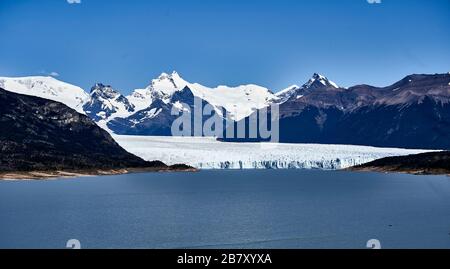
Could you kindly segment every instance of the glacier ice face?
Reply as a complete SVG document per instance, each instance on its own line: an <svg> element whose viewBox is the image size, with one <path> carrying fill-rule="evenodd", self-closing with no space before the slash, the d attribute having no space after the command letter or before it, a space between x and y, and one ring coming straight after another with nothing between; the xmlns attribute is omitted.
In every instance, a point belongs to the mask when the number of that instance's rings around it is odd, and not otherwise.
<svg viewBox="0 0 450 269"><path fill-rule="evenodd" d="M379 148L363 146L343 145L303 144L244 143L227 143L217 141L213 138L203 137L162 137L140 136L122 136L114 135L115 140L128 151L146 160L160 160L168 164L184 163L200 169L320 169L331 170L342 169L372 161L384 157L406 155L427 152L426 150L416 150L392 148Z"/></svg>

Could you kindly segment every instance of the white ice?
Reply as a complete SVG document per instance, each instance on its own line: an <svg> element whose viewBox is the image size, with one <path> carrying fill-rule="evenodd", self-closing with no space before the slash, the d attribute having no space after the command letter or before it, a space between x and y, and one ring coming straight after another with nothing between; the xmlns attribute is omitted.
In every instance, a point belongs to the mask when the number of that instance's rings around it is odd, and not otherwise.
<svg viewBox="0 0 450 269"><path fill-rule="evenodd" d="M168 164L184 163L200 169L288 169L293 168L316 169L342 169L372 161L384 157L406 155L427 152L426 150L418 150L391 148L380 148L364 146L311 144L283 144L261 143L232 143L218 142L213 138L191 137L160 137L138 136L120 136L114 135L115 140L128 151L149 161L154 160L160 160Z"/></svg>

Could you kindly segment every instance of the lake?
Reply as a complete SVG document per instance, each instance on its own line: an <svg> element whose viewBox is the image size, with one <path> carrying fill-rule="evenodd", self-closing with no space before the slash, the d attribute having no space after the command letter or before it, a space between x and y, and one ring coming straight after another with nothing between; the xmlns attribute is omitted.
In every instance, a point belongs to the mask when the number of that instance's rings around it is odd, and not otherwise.
<svg viewBox="0 0 450 269"><path fill-rule="evenodd" d="M379 239L383 248L450 248L450 176L417 176L401 174L366 173L311 170L253 170L233 171L212 170L195 173L154 173L68 179L49 181L0 181L0 248L65 248L68 239L79 239L82 248L365 248L368 239Z"/></svg>

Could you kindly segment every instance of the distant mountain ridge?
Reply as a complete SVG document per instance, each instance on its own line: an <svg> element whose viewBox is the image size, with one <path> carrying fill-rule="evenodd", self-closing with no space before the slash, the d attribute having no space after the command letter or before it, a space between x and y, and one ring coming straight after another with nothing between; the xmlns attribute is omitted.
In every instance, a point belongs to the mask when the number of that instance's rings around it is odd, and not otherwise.
<svg viewBox="0 0 450 269"><path fill-rule="evenodd" d="M304 86L293 91L291 97L280 105L280 142L291 143L308 143L347 144L392 147L435 149L450 149L450 73L430 75L411 75L390 86L381 88L365 85L360 85L348 88L340 88L330 83L309 83ZM243 139L225 138L225 141L258 141L262 139L250 139L248 137ZM243 120L247 126L249 118ZM311 91L309 85L315 85Z"/></svg>
<svg viewBox="0 0 450 269"><path fill-rule="evenodd" d="M143 89L137 89L127 96L110 86L99 83L92 88L90 94L86 93L78 87L49 78L36 77L24 78L0 78L0 84L8 90L34 95L65 103L95 120L99 126L117 134L171 136L170 128L176 117L170 112L175 111L193 110L193 98L201 100L202 106L211 105L214 109L214 117L226 118L238 121L248 121L250 115L273 104L279 105L280 113L280 142L299 143L329 143L418 148L445 149L450 147L449 127L450 73L429 75L423 74L410 75L387 87L376 87L368 85L358 85L347 88L342 87L322 75L316 73L305 83L301 86L294 85L275 94L266 88L251 84L235 87L220 86L215 88L209 88L196 83L186 82L176 71L170 74L163 73ZM225 139L225 141L250 141L247 139ZM180 105L187 104L187 108Z"/></svg>
<svg viewBox="0 0 450 269"><path fill-rule="evenodd" d="M64 103L95 120L99 126L109 131L124 134L148 134L171 135L170 126L174 117L170 114L171 108L190 101L182 99L180 94L187 91L202 102L213 107L217 115L235 120L243 119L258 109L269 106L273 101L279 99L271 91L266 88L251 84L234 87L220 86L213 88L206 87L200 84L187 82L175 71L170 74L163 73L157 78L152 80L148 86L142 89L136 89L130 95L125 96L111 86L97 83L91 88L90 94L84 92L81 88L62 82L50 77L0 78L0 86L3 85L6 90L45 98ZM145 129L150 127L166 131L154 131ZM74 88L77 93L76 100L73 96ZM179 96L175 102L173 96ZM166 120L161 120L163 114ZM227 115L222 115L225 110Z"/></svg>

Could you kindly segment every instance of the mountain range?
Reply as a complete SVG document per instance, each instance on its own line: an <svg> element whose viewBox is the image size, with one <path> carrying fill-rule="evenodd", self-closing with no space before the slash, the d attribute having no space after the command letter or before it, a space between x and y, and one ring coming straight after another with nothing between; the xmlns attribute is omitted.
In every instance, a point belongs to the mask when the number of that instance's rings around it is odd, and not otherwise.
<svg viewBox="0 0 450 269"><path fill-rule="evenodd" d="M295 143L351 144L376 146L433 149L450 149L450 74L410 75L387 87L378 87L367 85L358 85L347 88L341 87L324 76L316 73L302 86L293 85L275 94L267 88L251 84L234 87L221 86L211 88L184 80L176 71L170 74L163 73L146 87L134 90L130 95L125 96L111 86L98 83L94 85L89 94L79 87L46 77L0 78L0 86L9 91L41 97L60 102L90 117L101 127L116 134L137 135L153 135L164 136L171 135L171 126L176 118L170 111L190 111L194 109L195 99L200 99L202 106L209 104L214 108L213 117L225 118L248 125L252 114L273 104L279 105L280 117L280 142ZM225 136L222 140L242 142L264 140L246 137L241 139L230 138Z"/></svg>
<svg viewBox="0 0 450 269"><path fill-rule="evenodd" d="M0 77L0 86L9 91L45 98L63 103L76 110L87 115L96 121L98 125L107 130L119 134L142 135L171 135L170 126L175 118L171 114L172 109L183 111L181 104L193 104L192 98L200 99L203 103L211 105L214 109L215 113L221 117L228 117L233 120L239 120L248 116L256 110L270 105L273 101L278 99L271 91L266 88L255 85L244 85L236 87L221 86L211 88L195 83L190 83L181 78L177 72L169 74L163 73L157 78L152 80L148 86L142 89L136 89L130 95L125 96L111 86L97 82L91 89L89 94L79 87L62 82L52 77L20 77L14 78Z"/></svg>
<svg viewBox="0 0 450 269"><path fill-rule="evenodd" d="M88 117L61 103L38 97L24 95L10 92L0 88L0 178L9 173L30 173L22 175L16 175L12 178L21 177L34 178L70 175L71 173L82 174L102 174L125 173L129 170L142 171L177 170L189 169L189 167L181 165L170 167L159 161L148 162L128 152L118 145L109 133L99 127Z"/></svg>
<svg viewBox="0 0 450 269"><path fill-rule="evenodd" d="M279 141L287 143L313 143L367 145L371 146L434 149L450 149L450 73L429 75L409 75L398 82L386 87L377 87L366 85L359 85L348 88L339 87L324 77L317 74L303 86L292 90L290 96L279 108L280 118L279 122L280 130ZM242 119L248 126L249 118ZM238 141L249 141L248 136ZM225 141L236 141L232 138Z"/></svg>

